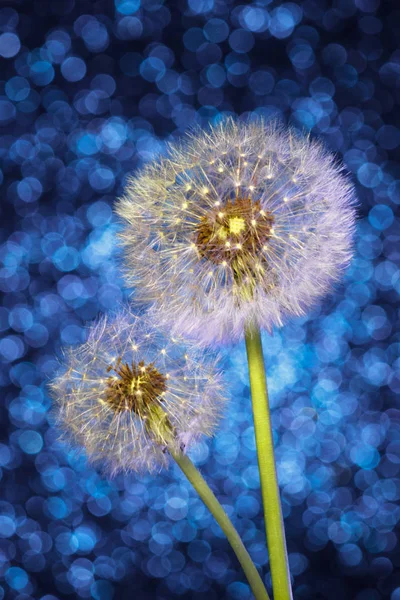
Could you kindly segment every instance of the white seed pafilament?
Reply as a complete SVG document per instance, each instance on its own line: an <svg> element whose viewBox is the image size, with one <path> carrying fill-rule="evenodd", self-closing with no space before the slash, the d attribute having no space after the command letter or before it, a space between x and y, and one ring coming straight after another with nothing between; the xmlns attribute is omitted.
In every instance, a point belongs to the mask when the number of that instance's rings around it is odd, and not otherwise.
<svg viewBox="0 0 400 600"><path fill-rule="evenodd" d="M114 316L105 316L89 327L87 341L79 347L66 348L61 370L50 385L55 402L56 422L62 433L62 438L76 448L85 448L89 461L111 475L121 471L154 471L168 464L168 449L184 450L203 435L212 435L217 425L225 402L215 356L200 349L196 344L165 334L145 316L134 316L125 309Z"/></svg>
<svg viewBox="0 0 400 600"><path fill-rule="evenodd" d="M319 298L325 294L350 261L355 218L353 186L331 154L325 151L321 144L274 123L266 124L260 119L243 123L230 118L207 130L200 130L186 136L183 141L170 143L165 155L153 161L129 181L124 197L118 201L116 211L123 221L120 238L125 251L125 274L128 284L133 287L138 300L152 303L157 317L175 332L193 334L206 343L239 339L247 322L253 322L269 330L275 325L280 326L290 315L302 315Z"/></svg>

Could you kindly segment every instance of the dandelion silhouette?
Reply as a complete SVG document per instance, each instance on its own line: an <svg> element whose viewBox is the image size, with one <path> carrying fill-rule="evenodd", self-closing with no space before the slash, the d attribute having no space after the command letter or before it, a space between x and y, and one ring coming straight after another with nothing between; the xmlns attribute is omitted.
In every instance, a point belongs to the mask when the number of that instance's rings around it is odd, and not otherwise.
<svg viewBox="0 0 400 600"><path fill-rule="evenodd" d="M134 316L126 309L113 316L104 316L89 328L86 342L78 348L66 348L61 371L51 384L54 398L57 422L66 439L76 446L84 447L89 460L111 475L121 471L159 470L168 463L168 448L177 451L188 446L203 435L210 436L217 426L225 401L215 357L200 350L197 344L168 335L158 328L145 316Z"/></svg>
<svg viewBox="0 0 400 600"><path fill-rule="evenodd" d="M182 141L169 144L165 155L147 165L130 180L124 195L115 208L122 221L121 242L125 252L125 278L134 289L138 300L152 302L160 320L176 332L192 334L207 343L238 340L243 334L244 327L251 321L268 330L281 325L291 316L303 314L330 289L331 283L338 279L351 258L354 226L353 187L332 155L326 152L320 143L273 124L265 124L261 119L245 122L228 119L208 130L195 131Z"/></svg>

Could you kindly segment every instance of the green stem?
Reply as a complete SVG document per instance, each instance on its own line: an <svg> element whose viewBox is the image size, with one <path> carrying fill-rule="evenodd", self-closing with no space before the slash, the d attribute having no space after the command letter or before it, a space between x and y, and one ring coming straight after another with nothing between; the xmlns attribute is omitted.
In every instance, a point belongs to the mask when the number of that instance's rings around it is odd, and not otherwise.
<svg viewBox="0 0 400 600"><path fill-rule="evenodd" d="M281 506L274 454L274 449L268 397L266 375L263 357L260 329L254 325L248 325L245 330L245 337L248 361L256 443L266 531L274 600L292 600L292 595Z"/></svg>
<svg viewBox="0 0 400 600"><path fill-rule="evenodd" d="M250 585L254 595L257 600L270 600L265 587L259 574L239 535L230 519L199 471L185 454L169 450L171 455L195 489L204 503L210 511L226 536L241 565Z"/></svg>

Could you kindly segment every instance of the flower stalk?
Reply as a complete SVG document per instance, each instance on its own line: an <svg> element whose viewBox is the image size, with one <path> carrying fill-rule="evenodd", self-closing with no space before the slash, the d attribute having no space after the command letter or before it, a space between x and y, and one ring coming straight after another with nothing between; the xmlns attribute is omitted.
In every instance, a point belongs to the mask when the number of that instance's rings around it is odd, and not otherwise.
<svg viewBox="0 0 400 600"><path fill-rule="evenodd" d="M197 492L204 503L210 511L226 536L241 565L256 599L257 600L270 600L261 578L253 562L232 522L203 477L200 472L194 465L186 454L169 449L171 455Z"/></svg>
<svg viewBox="0 0 400 600"><path fill-rule="evenodd" d="M255 430L256 444L263 504L274 600L292 600L292 595L283 520L274 454L274 449L268 396L266 375L259 327L253 324L247 326L245 330L245 338L249 370L250 384Z"/></svg>

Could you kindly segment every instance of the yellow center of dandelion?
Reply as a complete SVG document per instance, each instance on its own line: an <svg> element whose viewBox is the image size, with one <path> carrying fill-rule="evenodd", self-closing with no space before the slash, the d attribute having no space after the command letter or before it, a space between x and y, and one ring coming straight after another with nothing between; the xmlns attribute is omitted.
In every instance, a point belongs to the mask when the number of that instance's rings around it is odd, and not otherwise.
<svg viewBox="0 0 400 600"><path fill-rule="evenodd" d="M229 232L232 234L238 235L243 231L246 229L246 222L243 218L239 217L234 217L229 219Z"/></svg>
<svg viewBox="0 0 400 600"><path fill-rule="evenodd" d="M271 213L262 209L259 201L253 202L250 197L239 197L234 200L228 200L224 206L211 210L201 218L196 231L195 244L201 257L209 260L215 264L228 265L232 268L236 282L239 283L245 280L254 280L259 276L259 272L255 268L256 263L264 260L264 252L266 244L272 235L274 218Z"/></svg>

